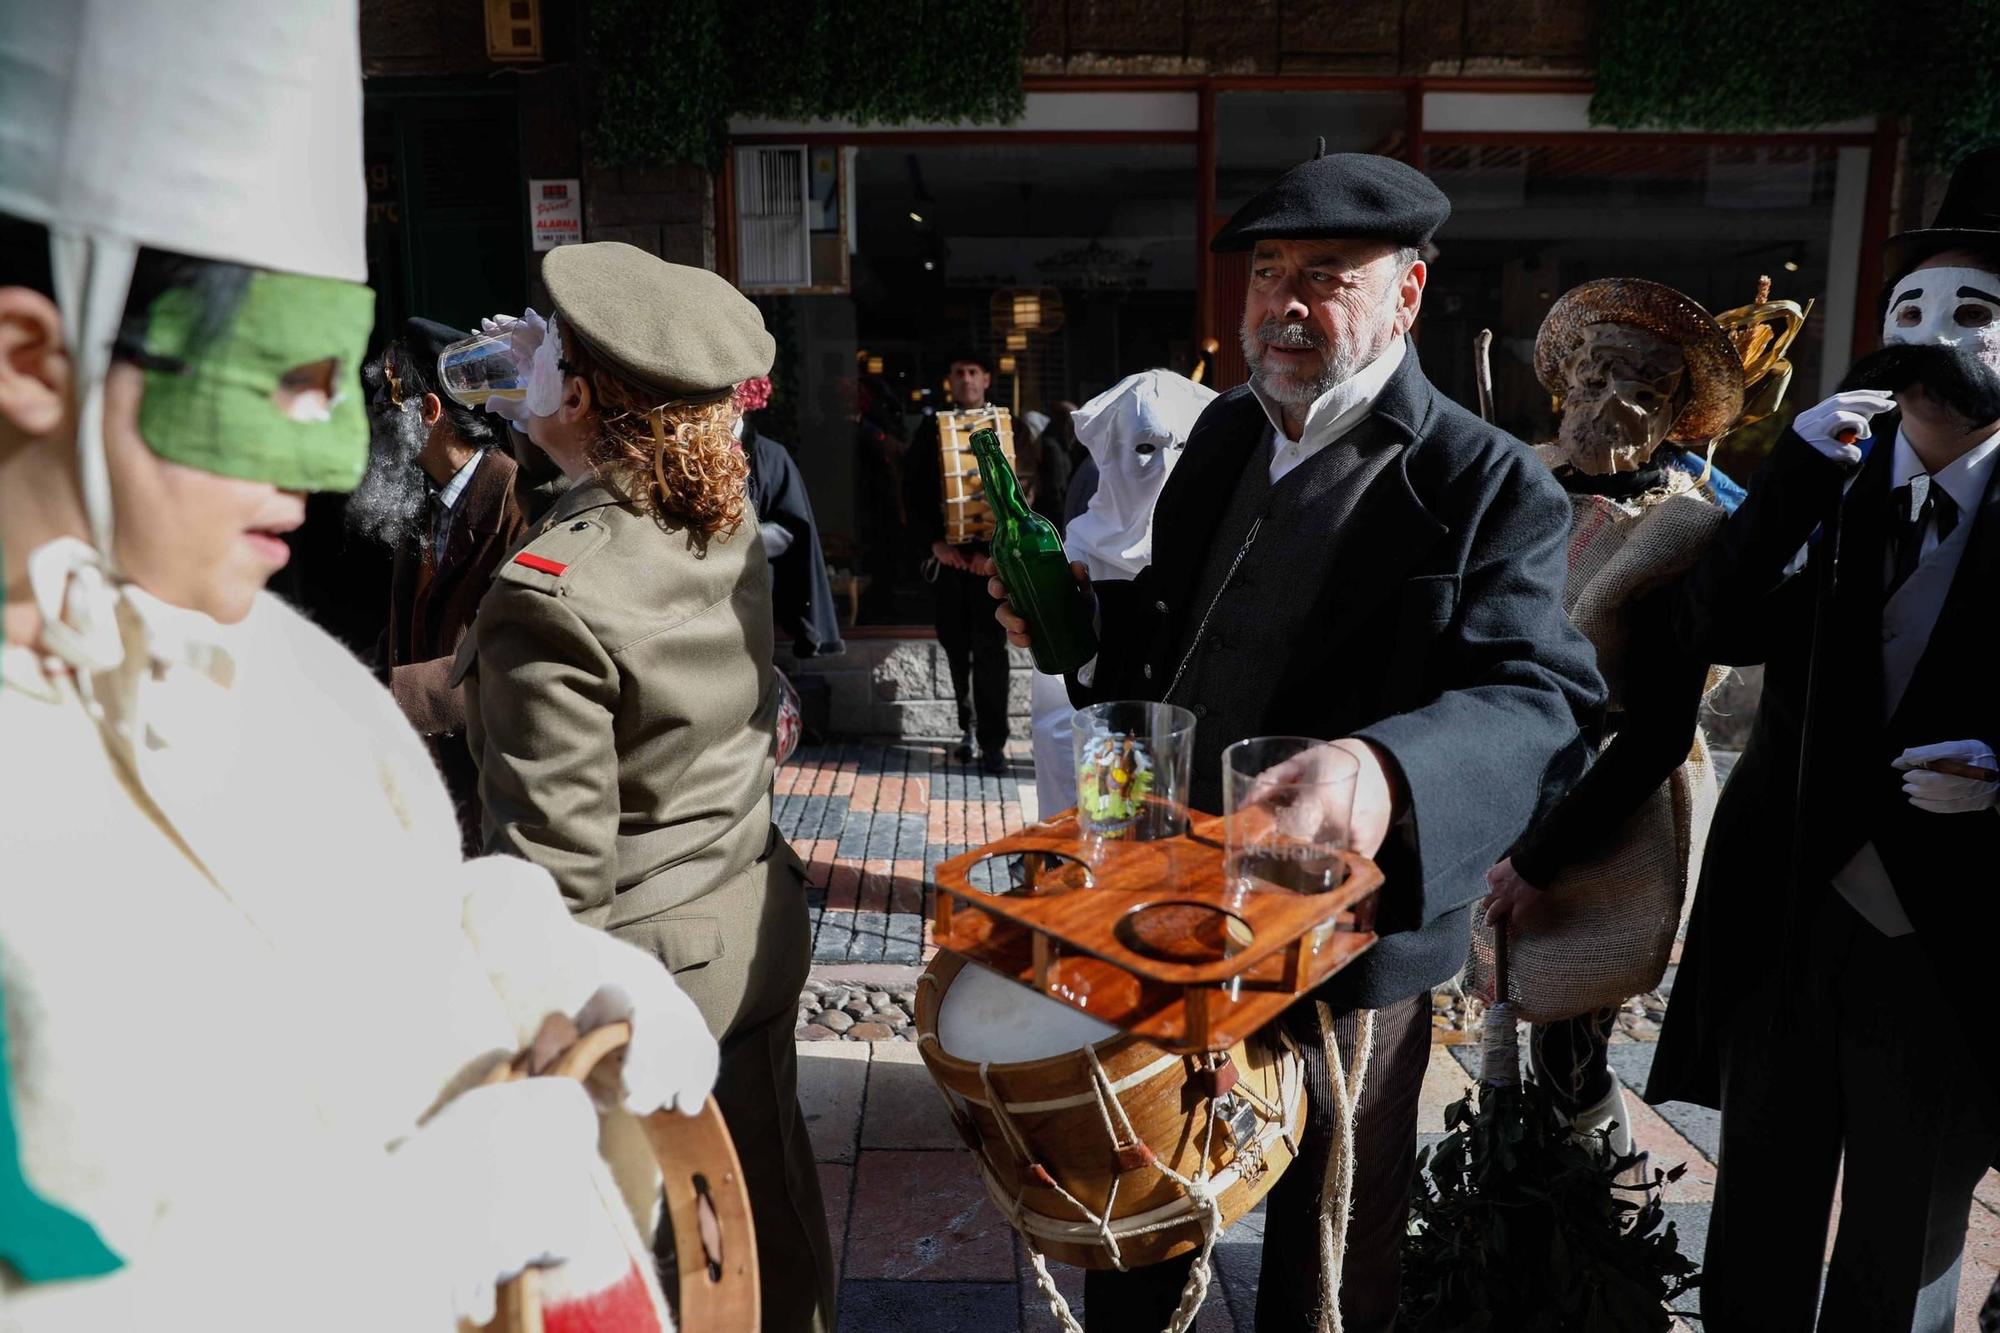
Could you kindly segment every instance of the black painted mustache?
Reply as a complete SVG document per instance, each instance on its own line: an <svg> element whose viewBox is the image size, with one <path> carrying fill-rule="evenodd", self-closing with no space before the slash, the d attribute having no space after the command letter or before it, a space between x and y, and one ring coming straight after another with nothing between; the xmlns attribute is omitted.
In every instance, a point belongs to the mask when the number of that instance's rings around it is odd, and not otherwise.
<svg viewBox="0 0 2000 1333"><path fill-rule="evenodd" d="M1868 389L1900 394L1913 387L1922 389L1924 395L1974 426L2000 420L2000 374L1969 349L1938 344L1889 344L1855 362L1841 383L1842 391Z"/></svg>

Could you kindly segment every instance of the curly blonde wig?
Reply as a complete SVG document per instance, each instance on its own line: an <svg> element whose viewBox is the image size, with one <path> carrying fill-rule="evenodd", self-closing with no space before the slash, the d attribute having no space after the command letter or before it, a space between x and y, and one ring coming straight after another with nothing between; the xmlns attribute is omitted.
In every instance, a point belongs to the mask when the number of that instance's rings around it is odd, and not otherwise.
<svg viewBox="0 0 2000 1333"><path fill-rule="evenodd" d="M702 550L711 538L728 539L746 517L748 463L731 430L739 414L728 393L711 400L661 402L659 391L644 387L605 367L582 341L564 330L563 337L567 372L585 377L592 387L599 419L597 436L586 457L617 489L669 531L686 531L690 544Z"/></svg>

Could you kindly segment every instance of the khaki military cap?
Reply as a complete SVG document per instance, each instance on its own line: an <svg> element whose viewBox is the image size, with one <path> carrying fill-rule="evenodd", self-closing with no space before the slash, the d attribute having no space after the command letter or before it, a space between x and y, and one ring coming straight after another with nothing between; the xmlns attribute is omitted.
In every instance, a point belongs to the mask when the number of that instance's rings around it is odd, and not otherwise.
<svg viewBox="0 0 2000 1333"><path fill-rule="evenodd" d="M562 326L577 334L602 363L672 398L695 398L725 393L741 381L769 373L776 347L755 305L724 279L709 270L669 263L636 247L618 241L559 246L545 255L542 272Z"/></svg>

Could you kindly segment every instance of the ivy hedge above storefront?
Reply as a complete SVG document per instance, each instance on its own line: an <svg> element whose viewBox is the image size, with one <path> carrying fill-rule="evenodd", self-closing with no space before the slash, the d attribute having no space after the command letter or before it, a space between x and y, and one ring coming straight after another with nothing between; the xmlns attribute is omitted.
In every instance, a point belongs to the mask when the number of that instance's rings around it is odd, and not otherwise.
<svg viewBox="0 0 2000 1333"><path fill-rule="evenodd" d="M768 0L748 9L721 0L590 0L587 31L589 57L597 73L592 151L607 167L692 162L713 169L722 161L730 116L750 114L788 119L842 119L865 125L944 119L996 124L1017 118L1026 104L1021 84L1025 27L1022 0L884 0L863 6L832 0Z"/></svg>
<svg viewBox="0 0 2000 1333"><path fill-rule="evenodd" d="M1868 116L1900 118L1910 129L1912 153L1921 165L1945 170L1973 148L2000 141L2000 0L1763 0L1606 0L1599 12L1597 75L1590 113L1595 123L1624 128L1669 128L1744 133L1816 125Z"/></svg>

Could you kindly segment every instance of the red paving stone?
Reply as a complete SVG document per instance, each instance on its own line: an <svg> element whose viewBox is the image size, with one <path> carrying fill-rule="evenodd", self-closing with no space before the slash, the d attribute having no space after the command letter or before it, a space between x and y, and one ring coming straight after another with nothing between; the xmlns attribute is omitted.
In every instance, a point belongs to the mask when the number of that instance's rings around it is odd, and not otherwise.
<svg viewBox="0 0 2000 1333"><path fill-rule="evenodd" d="M870 812L876 811L881 779L878 775L860 775L855 778L852 791L849 797L849 811Z"/></svg>
<svg viewBox="0 0 2000 1333"><path fill-rule="evenodd" d="M821 1162L817 1168L827 1220L835 1274L841 1274L849 1218L853 1167L843 1163Z"/></svg>
<svg viewBox="0 0 2000 1333"><path fill-rule="evenodd" d="M845 1275L850 1278L901 1280L1011 1281L1014 1277L1013 1231L992 1206L967 1154L962 1152L865 1150L858 1157L852 1215L868 1221L848 1237Z"/></svg>
<svg viewBox="0 0 2000 1333"><path fill-rule="evenodd" d="M890 862L885 859L867 859L863 864L860 892L858 898L858 911L886 912L889 906L890 886Z"/></svg>
<svg viewBox="0 0 2000 1333"><path fill-rule="evenodd" d="M861 881L861 868L852 862L836 861L832 867L827 889L826 909L830 911L856 911Z"/></svg>
<svg viewBox="0 0 2000 1333"><path fill-rule="evenodd" d="M913 859L897 859L890 863L892 879L888 910L892 913L921 913L924 906L924 862Z"/></svg>

